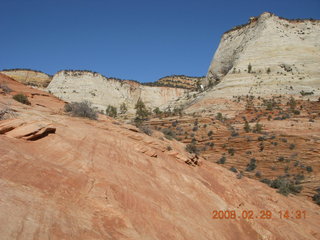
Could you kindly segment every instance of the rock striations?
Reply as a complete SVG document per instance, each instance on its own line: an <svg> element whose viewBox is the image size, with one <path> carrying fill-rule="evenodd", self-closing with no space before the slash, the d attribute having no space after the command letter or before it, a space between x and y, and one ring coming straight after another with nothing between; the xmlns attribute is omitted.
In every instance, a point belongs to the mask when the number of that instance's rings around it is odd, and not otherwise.
<svg viewBox="0 0 320 240"><path fill-rule="evenodd" d="M139 98L143 100L147 107L151 109L158 107L162 109L166 108L169 103L177 99L184 94L187 90L179 88L157 87L145 86L137 82L121 80L111 78L107 78L98 73L86 71L61 71L55 74L51 82L47 88L49 92L62 99L69 102L77 102L85 100L90 101L94 107L104 111L109 104L118 108L124 102L128 108L129 112L134 112L134 107Z"/></svg>
<svg viewBox="0 0 320 240"><path fill-rule="evenodd" d="M212 61L206 79L216 85L207 97L229 97L235 95L258 95L287 94L300 95L300 92L316 96L320 96L320 21L311 19L301 20L290 20L284 19L267 12L257 17L251 17L249 23L234 28L224 34Z"/></svg>
<svg viewBox="0 0 320 240"><path fill-rule="evenodd" d="M0 75L0 83L4 82L13 92L0 94L0 107L9 105L16 114L16 118L0 121L0 239L70 239L162 240L257 239L284 239L311 240L320 238L320 223L319 207L312 203L298 198L282 196L264 184L244 177L238 180L232 172L216 164L204 161L200 158L195 161L184 149L184 145L176 141L147 136L134 127L100 115L98 121L71 117L58 110L63 108L64 103L46 93L28 87ZM31 105L25 105L12 100L12 94L18 91L37 98L30 98ZM234 219L213 219L215 211L235 211L238 217ZM290 211L290 218L280 219L279 211ZM263 219L264 215L262 211L270 211L273 219ZM298 219L296 210L306 214L306 218ZM248 219L248 211L252 211L254 218Z"/></svg>

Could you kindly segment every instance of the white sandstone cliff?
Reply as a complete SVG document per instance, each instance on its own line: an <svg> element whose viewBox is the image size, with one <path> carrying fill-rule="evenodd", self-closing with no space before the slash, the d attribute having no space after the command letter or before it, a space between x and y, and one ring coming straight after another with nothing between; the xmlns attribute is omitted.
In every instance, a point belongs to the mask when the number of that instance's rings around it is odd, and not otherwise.
<svg viewBox="0 0 320 240"><path fill-rule="evenodd" d="M177 88L159 87L144 86L136 82L107 78L97 73L86 71L61 71L55 74L47 89L49 92L62 99L69 102L78 102L86 100L92 103L97 109L105 111L108 105L111 105L119 108L122 103L125 103L128 108L128 113L134 113L134 107L139 98L141 98L148 108L153 109L158 106L161 109L165 109L169 103L177 99L184 94L186 90Z"/></svg>
<svg viewBox="0 0 320 240"><path fill-rule="evenodd" d="M235 95L268 95L273 94L277 95L281 94L300 95L301 91L313 94L309 96L315 97L320 95L320 20L289 20L278 17L270 13L266 12L258 17L250 19L249 23L232 29L223 35L220 43L209 68L207 76L207 81L212 81L216 86L205 97L231 97ZM248 66L251 65L251 72L248 74Z"/></svg>

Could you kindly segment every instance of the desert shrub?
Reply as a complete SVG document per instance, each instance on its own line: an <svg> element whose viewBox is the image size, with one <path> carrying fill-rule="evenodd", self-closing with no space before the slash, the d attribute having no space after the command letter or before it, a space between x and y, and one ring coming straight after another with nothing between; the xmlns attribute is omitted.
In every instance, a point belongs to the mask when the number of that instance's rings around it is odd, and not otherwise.
<svg viewBox="0 0 320 240"><path fill-rule="evenodd" d="M259 136L257 140L260 141L264 141L266 139L262 136Z"/></svg>
<svg viewBox="0 0 320 240"><path fill-rule="evenodd" d="M297 104L294 98L291 96L288 102L287 103L287 104L290 108L290 110L294 110L295 109Z"/></svg>
<svg viewBox="0 0 320 240"><path fill-rule="evenodd" d="M3 91L3 92L7 94L8 93L12 92L13 90L6 85L5 83L1 83L0 86L0 87Z"/></svg>
<svg viewBox="0 0 320 240"><path fill-rule="evenodd" d="M247 120L245 120L244 127L245 132L247 132L247 133L251 131L251 128Z"/></svg>
<svg viewBox="0 0 320 240"><path fill-rule="evenodd" d="M224 118L222 114L223 113L218 112L220 113L217 113L216 118L217 120L222 121L224 120Z"/></svg>
<svg viewBox="0 0 320 240"><path fill-rule="evenodd" d="M191 143L192 144L187 144L186 147L186 151L190 153L198 154L199 153L199 149L197 148L195 144Z"/></svg>
<svg viewBox="0 0 320 240"><path fill-rule="evenodd" d="M278 189L278 190L279 193L286 196L291 193L296 194L301 192L302 188L302 186L295 185L293 182L286 178L282 176L279 176L279 177L271 182L270 187Z"/></svg>
<svg viewBox="0 0 320 240"><path fill-rule="evenodd" d="M253 157L247 165L246 170L247 171L252 171L257 167L256 163L256 159L254 158Z"/></svg>
<svg viewBox="0 0 320 240"><path fill-rule="evenodd" d="M168 128L164 128L163 127L162 132L165 136L166 138L170 140L174 138L176 138L176 136L175 132Z"/></svg>
<svg viewBox="0 0 320 240"><path fill-rule="evenodd" d="M254 133L261 133L263 128L263 125L258 123L259 122L257 122L254 127L253 130Z"/></svg>
<svg viewBox="0 0 320 240"><path fill-rule="evenodd" d="M121 114L125 114L127 111L128 110L126 104L124 103L123 102L120 106L120 112Z"/></svg>
<svg viewBox="0 0 320 240"><path fill-rule="evenodd" d="M175 127L177 127L178 123L177 119L176 121L172 122L172 126Z"/></svg>
<svg viewBox="0 0 320 240"><path fill-rule="evenodd" d="M300 115L300 111L295 109L291 112L293 112L293 114L298 115Z"/></svg>
<svg viewBox="0 0 320 240"><path fill-rule="evenodd" d="M171 151L172 149L173 148L169 145L169 147L168 145L166 149L168 150L166 151Z"/></svg>
<svg viewBox="0 0 320 240"><path fill-rule="evenodd" d="M96 120L97 119L97 115L96 111L92 108L90 103L86 101L85 101L78 103L79 102L74 102L65 104L64 109L67 112L71 113L72 116L78 117L82 117Z"/></svg>
<svg viewBox="0 0 320 240"><path fill-rule="evenodd" d="M13 99L23 104L30 105L31 105L30 101L28 100L27 96L21 93L19 94L17 94L13 96Z"/></svg>
<svg viewBox="0 0 320 240"><path fill-rule="evenodd" d="M267 100L263 99L263 105L266 106L266 110L271 111L275 108L279 107L278 106L277 102L273 99Z"/></svg>
<svg viewBox="0 0 320 240"><path fill-rule="evenodd" d="M209 137L213 135L213 131L211 130L210 130L207 135L209 136Z"/></svg>
<svg viewBox="0 0 320 240"><path fill-rule="evenodd" d="M106 110L106 115L107 115L114 118L117 117L117 108L113 106L109 105L108 106Z"/></svg>
<svg viewBox="0 0 320 240"><path fill-rule="evenodd" d="M295 144L290 144L289 147L290 150L296 149L294 148L296 147Z"/></svg>
<svg viewBox="0 0 320 240"><path fill-rule="evenodd" d="M214 143L212 142L211 141L209 145L212 149L214 147Z"/></svg>
<svg viewBox="0 0 320 240"><path fill-rule="evenodd" d="M269 67L266 71L267 74L270 74L271 70Z"/></svg>
<svg viewBox="0 0 320 240"><path fill-rule="evenodd" d="M239 133L235 131L232 131L231 134L232 138L233 137L239 136Z"/></svg>
<svg viewBox="0 0 320 240"><path fill-rule="evenodd" d="M160 107L156 107L153 111L156 115L158 115L162 114L162 111L158 108Z"/></svg>
<svg viewBox="0 0 320 240"><path fill-rule="evenodd" d="M193 131L197 131L198 129L197 125L196 127L195 125L192 130Z"/></svg>
<svg viewBox="0 0 320 240"><path fill-rule="evenodd" d="M272 180L268 179L265 178L265 179L260 180L260 182L264 183L270 186L272 182Z"/></svg>
<svg viewBox="0 0 320 240"><path fill-rule="evenodd" d="M314 169L310 166L307 166L306 169L308 172L312 172L313 170Z"/></svg>
<svg viewBox="0 0 320 240"><path fill-rule="evenodd" d="M256 177L260 178L262 175L260 171L257 171L255 174Z"/></svg>
<svg viewBox="0 0 320 240"><path fill-rule="evenodd" d="M141 125L137 128L139 128L141 132L145 133L147 135L151 136L152 135L152 131L149 126L143 125Z"/></svg>
<svg viewBox="0 0 320 240"><path fill-rule="evenodd" d="M320 205L320 193L315 194L312 198L312 199L316 204Z"/></svg>
<svg viewBox="0 0 320 240"><path fill-rule="evenodd" d="M278 161L282 162L286 159L282 156L279 156L278 159Z"/></svg>
<svg viewBox="0 0 320 240"><path fill-rule="evenodd" d="M229 148L228 151L228 152L232 157L234 155L235 151L233 148Z"/></svg>
<svg viewBox="0 0 320 240"><path fill-rule="evenodd" d="M311 91L312 92L306 92L302 90L301 92L300 90L300 94L303 96L312 95L315 94Z"/></svg>
<svg viewBox="0 0 320 240"><path fill-rule="evenodd" d="M227 157L223 156L216 162L219 164L224 164L226 162L226 158Z"/></svg>
<svg viewBox="0 0 320 240"><path fill-rule="evenodd" d="M233 165L229 170L235 173L237 172L237 170Z"/></svg>

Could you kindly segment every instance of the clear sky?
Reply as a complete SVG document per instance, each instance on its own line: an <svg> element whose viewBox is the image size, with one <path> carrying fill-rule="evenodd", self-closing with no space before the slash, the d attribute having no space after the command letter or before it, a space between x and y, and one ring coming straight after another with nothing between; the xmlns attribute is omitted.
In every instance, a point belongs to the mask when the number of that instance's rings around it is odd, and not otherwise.
<svg viewBox="0 0 320 240"><path fill-rule="evenodd" d="M85 69L98 72L108 77L114 77L137 80L143 82L154 81L164 76L174 74L181 74L193 76L204 76L223 33L233 27L247 22L250 16L259 16L262 12L269 11L286 18L309 18L320 19L320 0L231 0L227 1L217 0L88 0L1 0L0 27L0 69L15 68L29 68L42 71L51 74L63 69Z"/></svg>

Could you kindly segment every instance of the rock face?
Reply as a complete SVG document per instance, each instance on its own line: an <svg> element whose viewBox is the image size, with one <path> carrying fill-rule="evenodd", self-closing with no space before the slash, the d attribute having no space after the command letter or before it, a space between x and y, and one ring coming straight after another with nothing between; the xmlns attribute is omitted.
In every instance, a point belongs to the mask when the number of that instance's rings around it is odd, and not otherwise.
<svg viewBox="0 0 320 240"><path fill-rule="evenodd" d="M78 71L62 71L55 74L51 82L47 88L49 92L62 99L69 102L77 102L85 100L90 101L94 106L100 110L105 110L109 104L118 108L124 102L128 108L129 112L134 112L134 107L139 98L142 99L148 108L152 109L156 107L163 109L167 107L169 103L177 99L184 94L186 90L177 88L145 86L133 81L124 81L105 77L98 73Z"/></svg>
<svg viewBox="0 0 320 240"><path fill-rule="evenodd" d="M234 28L224 34L212 61L207 76L207 80L217 85L213 89L209 97L229 97L235 95L259 95L282 94L300 94L300 92L312 94L316 96L320 95L320 20L289 20L278 17L270 13L266 12L256 18L251 18L249 23Z"/></svg>
<svg viewBox="0 0 320 240"><path fill-rule="evenodd" d="M0 72L1 73L6 75L14 79L19 82L29 85L40 87L47 87L50 82L52 78L53 77L45 73L38 71L26 69L13 69L11 70L4 70Z"/></svg>
<svg viewBox="0 0 320 240"><path fill-rule="evenodd" d="M197 86L197 83L201 84L201 81L203 81L205 77L193 77L182 75L171 75L173 76L168 76L161 78L157 81L154 83L156 84L171 87L178 87L187 89L192 90L196 90Z"/></svg>
<svg viewBox="0 0 320 240"><path fill-rule="evenodd" d="M63 102L43 92L4 79L11 89L30 95L38 96L45 105L37 105L38 99L30 98L31 107L14 101L9 105L17 114L16 119L8 119L0 122L0 231L1 239L117 239L121 240L174 239L194 240L229 239L320 239L320 223L319 206L292 196L284 197L262 183L247 178L237 179L235 174L213 163L200 160L195 161L185 152L183 144L173 141L151 137L139 132L135 127L119 123L101 115L99 121L70 117L59 113L59 107L63 109ZM239 218L233 219L213 219L215 211L234 210ZM251 211L260 218L263 210L272 212L272 219L245 219L247 211ZM0 94L0 106L6 105L12 99L10 94ZM281 219L278 212L289 210L294 218ZM46 129L49 133L33 140L25 137L40 133ZM306 211L306 218L296 219L296 211Z"/></svg>

